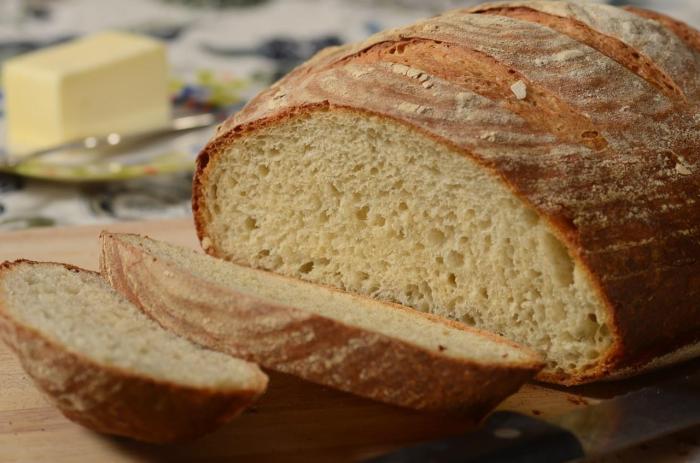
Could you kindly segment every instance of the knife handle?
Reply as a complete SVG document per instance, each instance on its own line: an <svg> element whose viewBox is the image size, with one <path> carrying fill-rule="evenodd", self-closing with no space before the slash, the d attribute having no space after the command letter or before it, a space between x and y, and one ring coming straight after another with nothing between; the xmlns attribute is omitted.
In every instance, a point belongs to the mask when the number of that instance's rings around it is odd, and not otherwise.
<svg viewBox="0 0 700 463"><path fill-rule="evenodd" d="M535 418L512 412L500 411L491 415L479 429L462 435L423 443L371 459L366 461L374 463L523 463L546 462L550 463L565 462L582 458L586 454L576 436L565 429Z"/></svg>

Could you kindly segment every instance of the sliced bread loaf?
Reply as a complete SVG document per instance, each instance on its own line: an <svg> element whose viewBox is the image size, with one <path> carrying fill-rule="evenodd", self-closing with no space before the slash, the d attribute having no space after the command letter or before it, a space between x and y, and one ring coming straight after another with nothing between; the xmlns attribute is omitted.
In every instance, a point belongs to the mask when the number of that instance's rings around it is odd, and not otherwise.
<svg viewBox="0 0 700 463"><path fill-rule="evenodd" d="M257 362L268 368L296 375L307 380L391 404L429 411L459 411L474 418L481 417L504 398L514 392L542 367L537 355L502 338L396 305L389 304L234 264L186 249L135 235L102 233L101 271L114 287L168 329L208 347Z"/></svg>
<svg viewBox="0 0 700 463"><path fill-rule="evenodd" d="M18 261L0 266L0 336L18 356L23 367L37 386L66 417L95 431L158 443L193 438L210 431L233 418L265 391L267 378L256 365L199 347L164 330L116 292L96 273L61 264Z"/></svg>
<svg viewBox="0 0 700 463"><path fill-rule="evenodd" d="M407 27L378 34L363 42L324 51L260 94L224 124L199 157L194 183L193 210L202 246L210 254L241 264L403 304L495 332L542 352L548 364L538 378L570 385L632 372L700 354L700 68L697 30L656 15L585 2L516 0L445 13Z"/></svg>

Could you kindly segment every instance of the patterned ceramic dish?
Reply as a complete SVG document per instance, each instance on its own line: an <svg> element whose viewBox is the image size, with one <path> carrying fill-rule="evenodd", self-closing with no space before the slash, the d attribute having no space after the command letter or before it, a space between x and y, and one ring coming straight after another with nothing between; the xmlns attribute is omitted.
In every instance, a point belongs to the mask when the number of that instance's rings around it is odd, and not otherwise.
<svg viewBox="0 0 700 463"><path fill-rule="evenodd" d="M95 182L123 180L160 174L193 171L194 161L200 149L210 138L213 126L161 138L152 143L144 144L104 156L99 156L92 152L60 152L29 160L12 167L0 166L0 171L20 175L25 177L65 182ZM201 112L218 110L230 114L240 107L240 93L249 83L240 79L221 77L215 78L210 72L202 71L198 74L195 85L187 85L179 81L173 81L170 86L173 93L173 114L177 117ZM4 120L0 120L0 132L3 132Z"/></svg>

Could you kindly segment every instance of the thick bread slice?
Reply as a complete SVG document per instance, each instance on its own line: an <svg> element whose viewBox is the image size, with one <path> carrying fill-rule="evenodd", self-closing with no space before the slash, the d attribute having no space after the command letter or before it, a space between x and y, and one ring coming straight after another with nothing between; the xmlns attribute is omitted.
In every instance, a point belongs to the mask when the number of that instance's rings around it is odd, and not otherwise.
<svg viewBox="0 0 700 463"><path fill-rule="evenodd" d="M37 386L66 417L95 431L158 443L194 438L214 429L233 418L265 391L267 378L256 365L202 348L165 331L112 289L97 273L62 264L17 261L0 266L0 336L18 356L23 367Z"/></svg>
<svg viewBox="0 0 700 463"><path fill-rule="evenodd" d="M168 329L208 347L257 362L266 367L296 375L307 380L391 404L429 411L457 411L478 419L534 375L542 366L536 354L496 336L398 306L384 303L269 273L240 266L186 249L133 235L103 233L101 263L102 274L120 291Z"/></svg>
<svg viewBox="0 0 700 463"><path fill-rule="evenodd" d="M193 194L193 210L201 245L209 254L241 264L398 303L496 332L541 352L548 363L538 378L568 385L625 375L700 354L700 84L698 55L691 42L697 32L663 20L655 21L611 7L578 2L515 1L448 13L370 37L366 42L325 50L264 91L225 123L199 156Z"/></svg>

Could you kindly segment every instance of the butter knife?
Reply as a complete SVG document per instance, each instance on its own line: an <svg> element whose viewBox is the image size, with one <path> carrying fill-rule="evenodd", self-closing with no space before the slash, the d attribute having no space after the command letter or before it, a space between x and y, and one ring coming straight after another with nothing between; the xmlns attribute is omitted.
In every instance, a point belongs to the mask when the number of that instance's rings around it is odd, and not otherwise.
<svg viewBox="0 0 700 463"><path fill-rule="evenodd" d="M503 463L566 462L601 456L692 427L700 424L700 369L673 379L570 412L563 415L545 420L507 411L496 412L489 417L478 430L459 436L423 443L368 460L373 463L411 463L415 462L450 463Z"/></svg>

